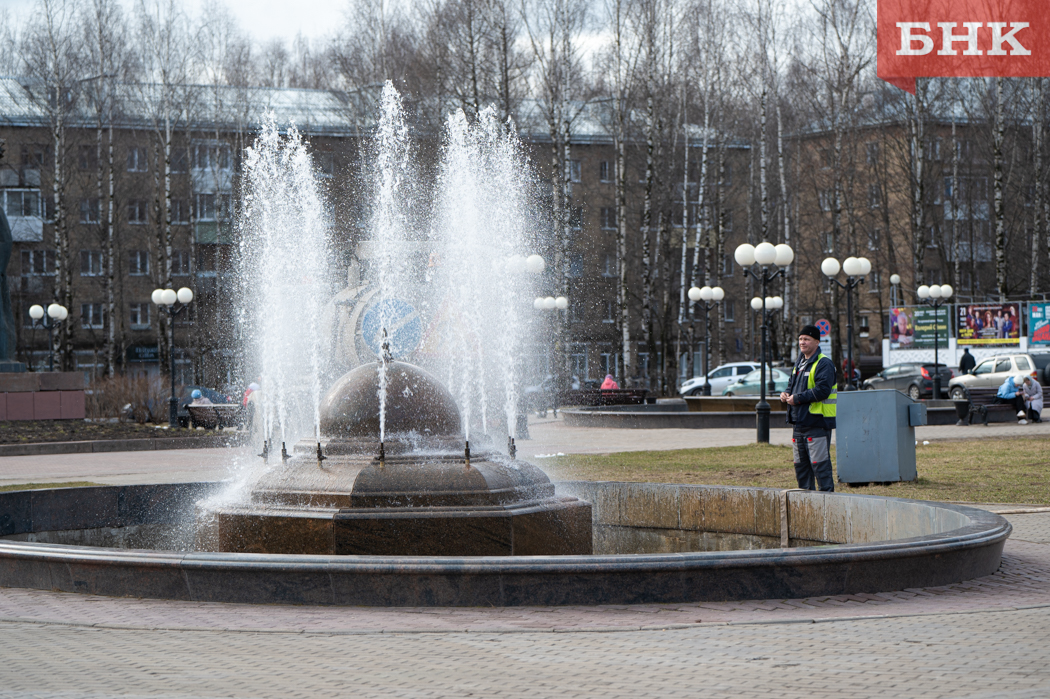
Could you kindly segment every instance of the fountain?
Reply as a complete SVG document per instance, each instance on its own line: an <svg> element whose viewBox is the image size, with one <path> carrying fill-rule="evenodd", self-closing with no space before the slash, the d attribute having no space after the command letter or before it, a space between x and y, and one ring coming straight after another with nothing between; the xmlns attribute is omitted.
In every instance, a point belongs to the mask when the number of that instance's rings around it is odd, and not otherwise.
<svg viewBox="0 0 1050 699"><path fill-rule="evenodd" d="M396 91L386 86L376 140L371 240L360 241L361 258L350 265L347 287L328 306L331 239L306 146L293 127L282 137L272 119L245 160L248 190L241 228L242 338L246 376L261 379L261 457L235 466L227 482L55 489L0 493L0 585L107 595L227 602L409 606L482 606L640 603L801 597L945 585L996 571L1011 525L995 514L955 505L853 495L712 486L605 482L554 483L537 467L515 458L522 349L528 339L521 302L533 296L524 277L513 274L537 243L530 235L528 167L512 129L485 112L472 125L459 113L450 118L434 210L424 218L411 174L408 133Z"/></svg>
<svg viewBox="0 0 1050 699"><path fill-rule="evenodd" d="M380 363L365 364L341 377L321 401L321 432L328 437L315 444L307 439L296 444L292 457L266 471L253 487L247 504L200 507L200 549L268 553L461 556L590 554L592 549L591 506L575 497L557 496L548 477L533 465L490 450L463 448L458 408L451 394L430 374L408 363L386 362L385 441L380 441L379 381Z"/></svg>

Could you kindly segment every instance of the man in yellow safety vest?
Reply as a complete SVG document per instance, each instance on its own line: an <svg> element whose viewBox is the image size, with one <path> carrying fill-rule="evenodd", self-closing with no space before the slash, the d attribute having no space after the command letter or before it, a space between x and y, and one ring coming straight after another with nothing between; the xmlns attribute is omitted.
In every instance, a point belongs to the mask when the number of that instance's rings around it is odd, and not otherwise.
<svg viewBox="0 0 1050 699"><path fill-rule="evenodd" d="M780 400L787 405L787 422L793 425L792 441L795 472L799 488L814 490L818 484L821 491L834 492L834 476L829 452L831 433L835 426L837 391L835 366L831 358L819 352L820 331L816 326L808 325L802 328L798 337L799 355L793 370L787 391L780 394Z"/></svg>

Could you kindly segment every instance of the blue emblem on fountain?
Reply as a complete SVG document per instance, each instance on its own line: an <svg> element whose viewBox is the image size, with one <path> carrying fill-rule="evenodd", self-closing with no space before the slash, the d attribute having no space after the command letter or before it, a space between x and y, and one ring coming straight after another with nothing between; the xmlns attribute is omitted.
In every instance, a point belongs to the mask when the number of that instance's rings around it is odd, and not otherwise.
<svg viewBox="0 0 1050 699"><path fill-rule="evenodd" d="M362 323L362 335L366 344L377 358L382 355L383 331L385 327L391 355L395 359L405 359L415 351L421 341L423 328L421 318L417 310L411 305L399 299L386 299L376 303L369 308L364 315Z"/></svg>

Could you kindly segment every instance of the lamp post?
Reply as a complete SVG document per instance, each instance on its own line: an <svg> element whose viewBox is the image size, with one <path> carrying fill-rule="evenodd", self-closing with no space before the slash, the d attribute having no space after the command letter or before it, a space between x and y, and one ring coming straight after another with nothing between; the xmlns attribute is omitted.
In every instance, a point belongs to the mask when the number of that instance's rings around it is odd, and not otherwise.
<svg viewBox="0 0 1050 699"><path fill-rule="evenodd" d="M889 281L891 285L890 294L891 298L890 299L891 308L895 308L898 307L901 279L900 274L892 274Z"/></svg>
<svg viewBox="0 0 1050 699"><path fill-rule="evenodd" d="M704 301L700 305L705 309L705 346L703 372L704 376L704 382L702 388L702 395L711 396L711 389L708 378L709 368L710 322L709 314L724 297L724 290L720 287L711 287L705 286L701 288L693 287L688 290L688 297L693 303Z"/></svg>
<svg viewBox="0 0 1050 699"><path fill-rule="evenodd" d="M171 394L169 401L169 427L173 429L178 427L178 402L175 392L175 344L174 321L176 316L188 307L194 297L192 290L186 287L182 287L177 292L173 289L155 289L151 296L152 301L162 310L166 312L169 318L170 333L170 342L169 346ZM174 307L177 302L181 304L178 308Z"/></svg>
<svg viewBox="0 0 1050 699"><path fill-rule="evenodd" d="M551 324L557 323L557 312L566 310L568 307L568 299L564 296L553 297L549 296L546 297L538 297L533 301L533 306L536 310L547 311L554 311L554 319ZM551 367L552 371L550 375L554 378L554 386L550 386L547 391L548 400L555 417L557 417L557 407L555 399L555 388L561 386L561 382L558 376L557 362L555 366Z"/></svg>
<svg viewBox="0 0 1050 699"><path fill-rule="evenodd" d="M752 278L761 283L762 298L766 298L768 282L783 274L785 268L793 262L794 254L792 248L785 244L773 245L767 241L755 246L743 244L736 248L734 255L736 261ZM767 328L763 313L761 356L760 367L761 389L760 400L756 407L757 442L762 443L769 443L769 421L770 407L766 399ZM761 268L761 272L756 274L751 267L757 263ZM778 269L772 273L769 269L769 265L775 265Z"/></svg>
<svg viewBox="0 0 1050 699"><path fill-rule="evenodd" d="M948 302L953 294L953 288L949 285L922 285L916 290L916 294L922 304L930 306L934 309L934 325L935 335L934 339L935 361L933 381L933 399L941 399L941 378L939 370L939 308Z"/></svg>
<svg viewBox="0 0 1050 699"><path fill-rule="evenodd" d="M761 298L755 297L751 300L750 304L753 310L761 313L763 334L767 331L769 321L774 313L783 308L784 304L783 298L779 296ZM763 369L763 380L762 394L764 397L766 389L771 393L775 393L775 381L770 372L770 377L768 382L765 381L765 374Z"/></svg>
<svg viewBox="0 0 1050 699"><path fill-rule="evenodd" d="M54 371L54 361L53 330L57 327L59 323L67 319L68 315L68 310L63 306L56 303L51 303L46 310L46 315L49 320L45 320L45 309L40 305L34 305L30 307L29 314L33 321L34 328L38 325L46 330L48 334L49 354L49 371Z"/></svg>
<svg viewBox="0 0 1050 699"><path fill-rule="evenodd" d="M836 259L828 257L821 264L821 271L833 282L846 290L847 306L847 367L846 390L855 390L854 379L852 316L852 291L860 284L864 282L864 278L871 270L871 262L866 258L849 257L840 264ZM848 280L844 283L835 278L840 270L846 273Z"/></svg>

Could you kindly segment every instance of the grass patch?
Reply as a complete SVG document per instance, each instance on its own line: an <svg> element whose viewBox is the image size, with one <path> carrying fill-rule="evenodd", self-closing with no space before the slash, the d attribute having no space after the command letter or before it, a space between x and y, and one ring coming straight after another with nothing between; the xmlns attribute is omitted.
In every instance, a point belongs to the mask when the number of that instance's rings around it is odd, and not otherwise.
<svg viewBox="0 0 1050 699"><path fill-rule="evenodd" d="M100 486L104 484L87 481L75 481L71 482L51 483L32 483L5 485L0 485L0 492L30 490L37 489L60 488L85 487L92 486Z"/></svg>
<svg viewBox="0 0 1050 699"><path fill-rule="evenodd" d="M916 447L918 481L853 488L841 483L835 486L845 492L941 501L1050 504L1050 439L1043 437L1024 437L938 441ZM607 480L641 482L661 482L789 488L796 487L791 447L753 444L745 446L646 452L625 452L602 455L571 455L537 461L538 465L563 480Z"/></svg>

